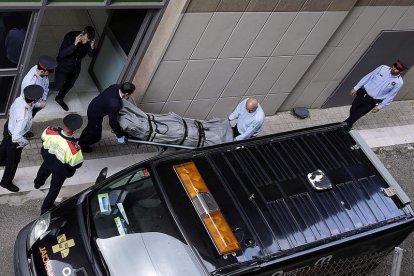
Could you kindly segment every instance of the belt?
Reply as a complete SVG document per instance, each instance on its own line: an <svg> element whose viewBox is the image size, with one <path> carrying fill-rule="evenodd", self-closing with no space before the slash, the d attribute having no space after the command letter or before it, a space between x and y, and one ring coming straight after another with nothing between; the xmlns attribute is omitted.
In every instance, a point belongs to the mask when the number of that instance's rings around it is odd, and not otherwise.
<svg viewBox="0 0 414 276"><path fill-rule="evenodd" d="M361 92L363 92L363 95L361 96L366 97L367 97L371 99L377 104L381 103L384 100L380 99L376 99L369 95L364 87L360 88Z"/></svg>

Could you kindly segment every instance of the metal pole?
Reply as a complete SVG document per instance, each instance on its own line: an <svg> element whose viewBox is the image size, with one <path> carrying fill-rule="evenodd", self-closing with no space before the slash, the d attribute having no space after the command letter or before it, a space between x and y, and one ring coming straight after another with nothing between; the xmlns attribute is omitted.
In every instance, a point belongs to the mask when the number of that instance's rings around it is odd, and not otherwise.
<svg viewBox="0 0 414 276"><path fill-rule="evenodd" d="M154 146L168 147L182 149L195 149L195 147L184 146L180 145L168 144L152 142L147 141L137 140L130 138L128 138L127 141L130 142L141 144L153 145Z"/></svg>
<svg viewBox="0 0 414 276"><path fill-rule="evenodd" d="M403 254L403 249L399 247L395 247L394 250L393 262L392 265L391 276L398 276L400 275L401 265Z"/></svg>

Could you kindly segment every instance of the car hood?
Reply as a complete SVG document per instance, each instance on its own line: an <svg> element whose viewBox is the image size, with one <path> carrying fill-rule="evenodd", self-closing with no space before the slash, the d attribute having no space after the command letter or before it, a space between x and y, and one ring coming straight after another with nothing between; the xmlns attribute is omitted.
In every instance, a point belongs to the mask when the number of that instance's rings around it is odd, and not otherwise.
<svg viewBox="0 0 414 276"><path fill-rule="evenodd" d="M132 276L143 275L147 276L156 275L201 275L202 273L192 259L190 250L188 246L172 236L157 232L146 232L144 233L135 233L122 236L117 236L105 239L97 239L97 243L112 276Z"/></svg>
<svg viewBox="0 0 414 276"><path fill-rule="evenodd" d="M54 275L75 276L94 275L96 274L92 269L87 253L84 246L81 234L79 230L79 224L76 213L76 198L62 204L51 212L51 221L48 230L43 234L41 238L34 243L31 249L32 259L36 268L36 272L38 276L45 275L50 276Z"/></svg>

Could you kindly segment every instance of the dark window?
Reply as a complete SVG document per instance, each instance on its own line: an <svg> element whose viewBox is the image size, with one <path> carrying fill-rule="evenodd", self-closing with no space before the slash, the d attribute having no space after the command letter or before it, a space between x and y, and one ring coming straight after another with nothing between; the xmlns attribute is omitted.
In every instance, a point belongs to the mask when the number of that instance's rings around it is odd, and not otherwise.
<svg viewBox="0 0 414 276"><path fill-rule="evenodd" d="M137 34L144 19L146 14L146 10L118 10L114 11L110 21L109 26L113 34L121 46L126 55L128 55L131 49Z"/></svg>
<svg viewBox="0 0 414 276"><path fill-rule="evenodd" d="M2 113L4 114L6 109L8 98L9 100L10 91L14 80L14 76L2 76L4 77L0 77L0 113Z"/></svg>
<svg viewBox="0 0 414 276"><path fill-rule="evenodd" d="M27 28L30 20L31 12L0 12L0 68L16 68L19 61L24 42L26 37L27 32Z"/></svg>

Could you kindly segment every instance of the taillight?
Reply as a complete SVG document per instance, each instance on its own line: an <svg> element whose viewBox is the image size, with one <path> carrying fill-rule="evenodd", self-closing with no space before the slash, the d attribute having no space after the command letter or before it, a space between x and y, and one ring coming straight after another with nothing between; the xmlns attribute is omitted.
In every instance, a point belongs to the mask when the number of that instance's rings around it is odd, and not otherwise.
<svg viewBox="0 0 414 276"><path fill-rule="evenodd" d="M179 165L175 165L174 168L181 182L193 204L198 214L209 234L216 248L221 255L231 253L241 249L238 242L214 198L210 192L204 180L193 162L188 162Z"/></svg>

